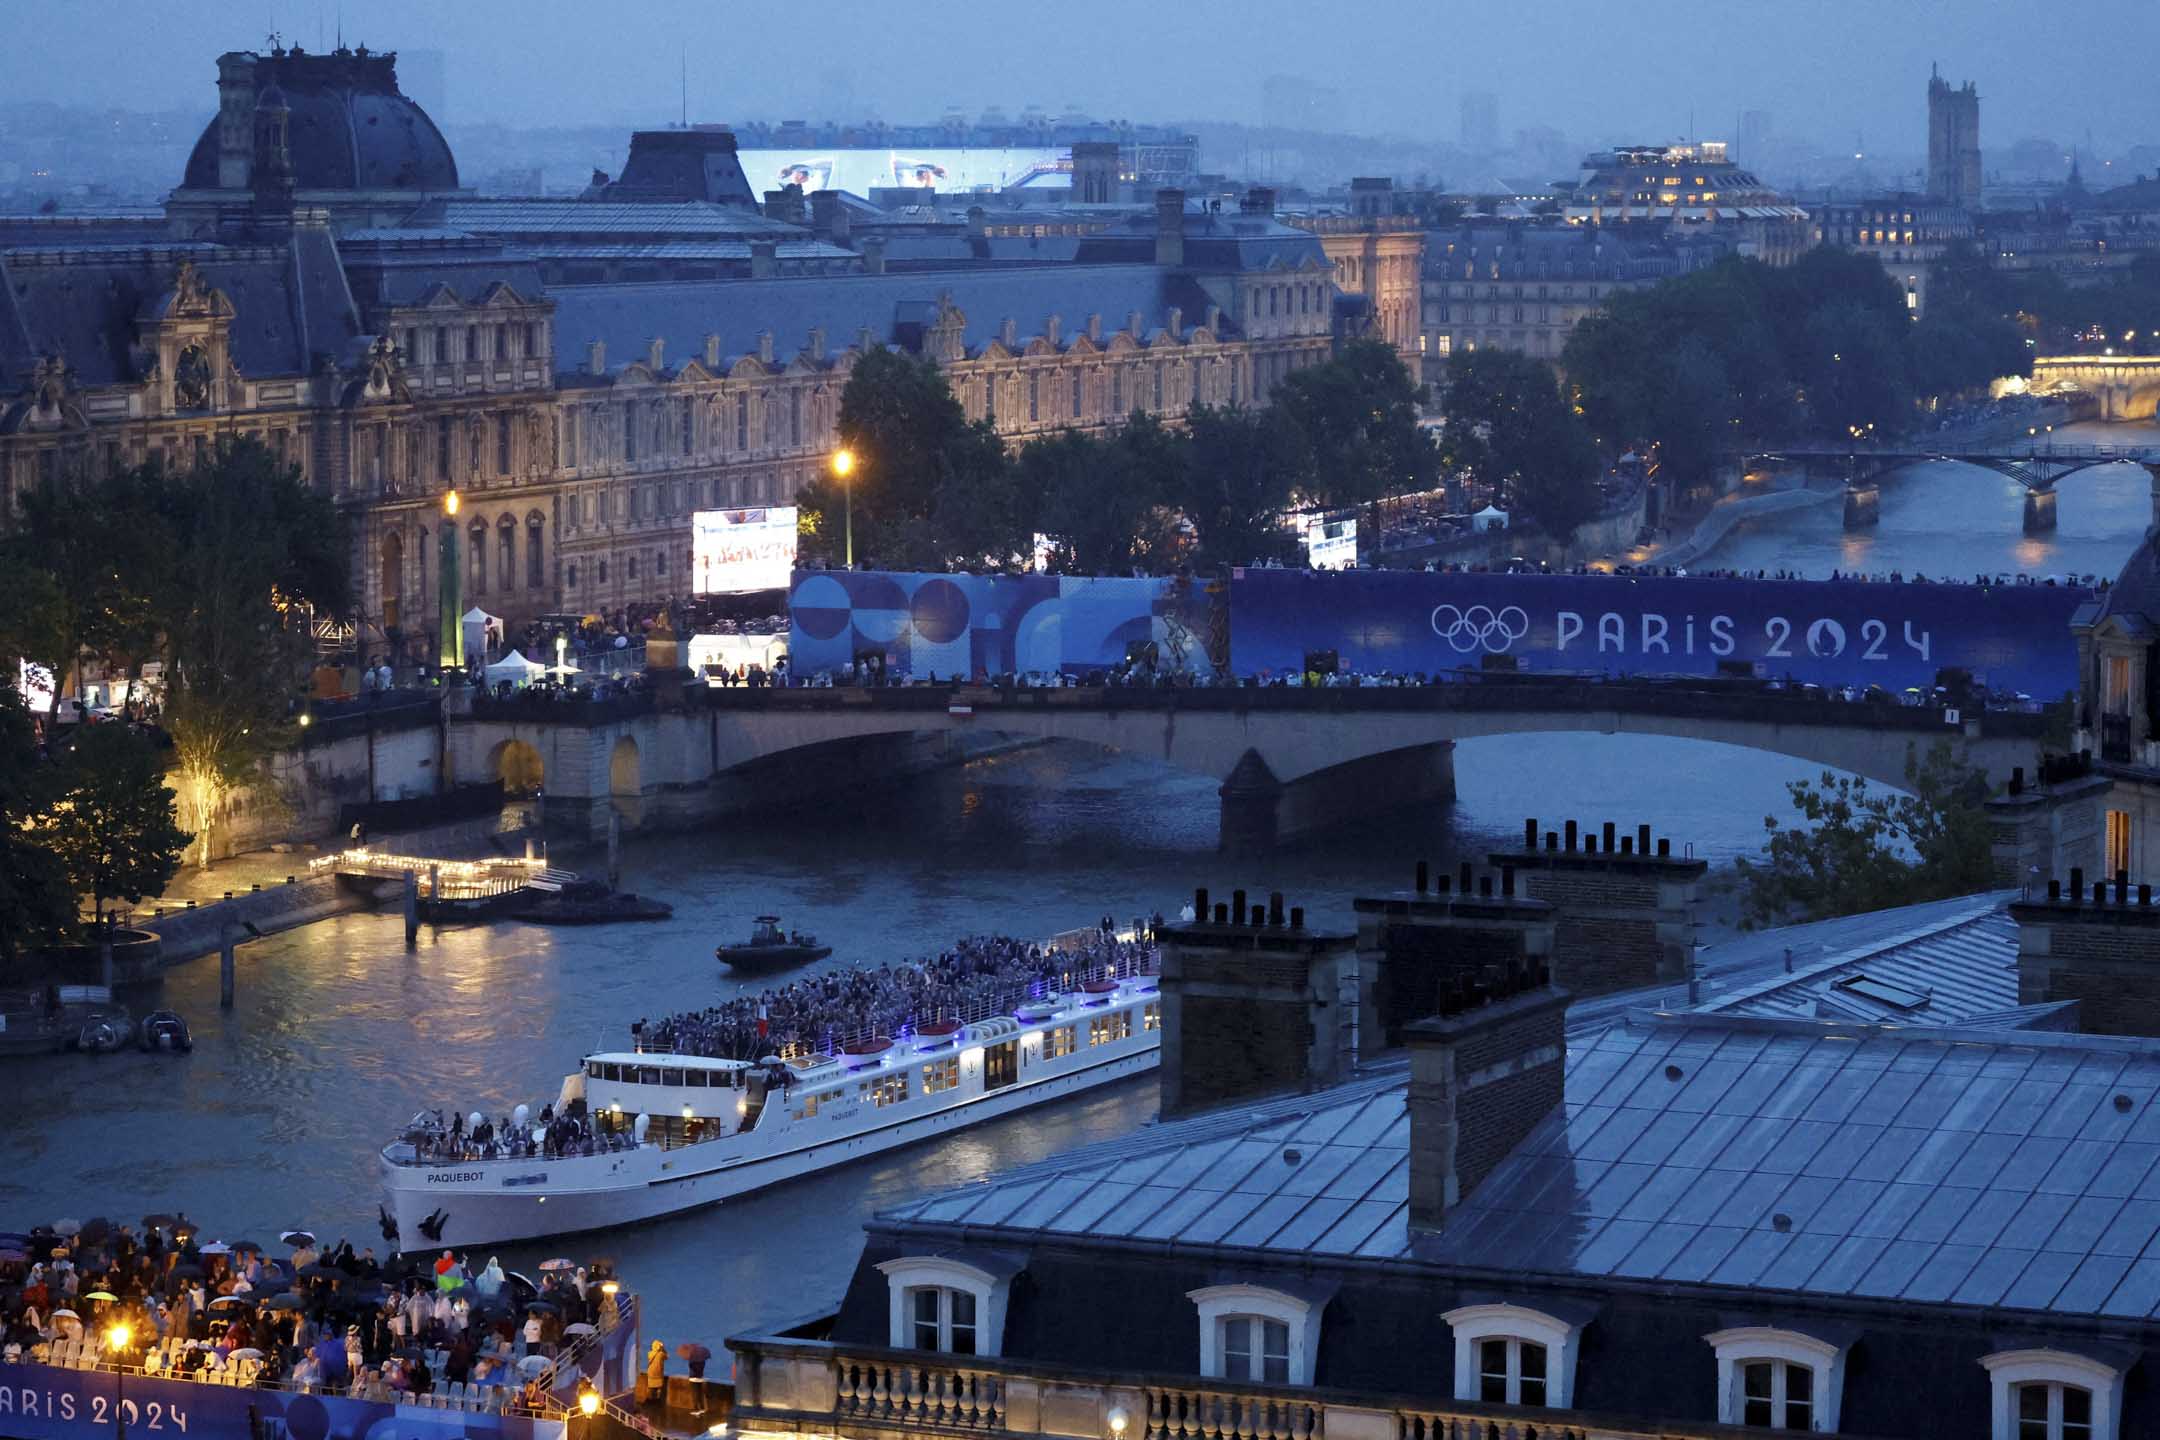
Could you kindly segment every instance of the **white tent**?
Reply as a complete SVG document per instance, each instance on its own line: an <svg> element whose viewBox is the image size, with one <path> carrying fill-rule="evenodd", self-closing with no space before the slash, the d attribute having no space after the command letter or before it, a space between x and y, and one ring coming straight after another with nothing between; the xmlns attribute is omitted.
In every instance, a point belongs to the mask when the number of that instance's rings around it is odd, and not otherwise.
<svg viewBox="0 0 2160 1440"><path fill-rule="evenodd" d="M546 673L546 667L522 655L520 651L513 650L510 654L485 669L484 674L487 681L492 684L507 680L517 684L527 684L541 674Z"/></svg>
<svg viewBox="0 0 2160 1440"><path fill-rule="evenodd" d="M499 618L488 614L476 606L461 617L465 656L468 664L480 663L486 657L491 637L498 639L502 636L502 622Z"/></svg>
<svg viewBox="0 0 2160 1440"><path fill-rule="evenodd" d="M1496 529L1509 529L1509 517L1508 513L1491 504L1473 515L1473 528L1480 532Z"/></svg>

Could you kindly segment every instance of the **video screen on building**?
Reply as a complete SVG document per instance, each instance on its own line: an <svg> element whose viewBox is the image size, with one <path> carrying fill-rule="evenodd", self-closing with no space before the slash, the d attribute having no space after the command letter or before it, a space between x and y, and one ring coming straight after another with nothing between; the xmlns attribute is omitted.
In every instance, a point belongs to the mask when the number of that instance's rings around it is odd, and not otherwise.
<svg viewBox="0 0 2160 1440"><path fill-rule="evenodd" d="M780 506L698 511L693 520L693 594L725 594L787 589L797 553L797 507Z"/></svg>

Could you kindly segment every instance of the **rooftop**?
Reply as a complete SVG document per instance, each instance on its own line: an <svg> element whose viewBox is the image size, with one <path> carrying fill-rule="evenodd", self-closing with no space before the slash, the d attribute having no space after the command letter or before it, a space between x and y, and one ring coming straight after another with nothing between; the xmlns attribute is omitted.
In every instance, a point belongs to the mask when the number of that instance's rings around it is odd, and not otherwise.
<svg viewBox="0 0 2160 1440"><path fill-rule="evenodd" d="M1401 1065L1322 1093L1225 1109L884 1212L878 1222L1260 1254L1302 1264L1372 1261L1455 1270L1533 1272L1570 1280L1608 1277L2089 1316L2160 1318L2160 1185L2160 1041L1958 1028L1920 1030L1838 1022L1640 1013L1569 1041L1565 1107L1551 1115L1451 1214L1443 1232L1413 1239L1407 1217L1409 1126Z"/></svg>

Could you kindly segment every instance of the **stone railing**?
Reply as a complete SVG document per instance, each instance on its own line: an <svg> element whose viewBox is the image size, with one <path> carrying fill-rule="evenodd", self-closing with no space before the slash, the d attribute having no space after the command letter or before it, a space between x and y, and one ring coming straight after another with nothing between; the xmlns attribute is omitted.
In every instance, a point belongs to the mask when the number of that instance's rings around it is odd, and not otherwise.
<svg viewBox="0 0 2160 1440"><path fill-rule="evenodd" d="M1006 1440L1746 1440L1762 1432L1708 1422L1628 1419L1468 1402L1434 1403L1430 1397L1394 1397L1133 1373L1110 1375L1044 1364L761 1336L731 1338L737 1376L732 1424L740 1437L835 1437L839 1440L905 1440L912 1436L987 1435Z"/></svg>

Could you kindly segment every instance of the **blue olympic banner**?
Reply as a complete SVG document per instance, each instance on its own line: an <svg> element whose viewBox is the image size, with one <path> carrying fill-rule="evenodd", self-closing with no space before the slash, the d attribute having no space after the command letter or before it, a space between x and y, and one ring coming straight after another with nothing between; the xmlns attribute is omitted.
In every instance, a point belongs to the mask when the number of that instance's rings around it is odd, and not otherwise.
<svg viewBox="0 0 2160 1440"><path fill-rule="evenodd" d="M888 676L909 678L993 676L1029 672L1080 674L1124 663L1133 643L1155 642L1160 668L1189 674L1209 671L1204 636L1207 600L1198 585L1164 578L1096 578L798 570L790 593L790 667L798 677L843 670L862 655L882 655Z"/></svg>
<svg viewBox="0 0 2160 1440"><path fill-rule="evenodd" d="M1943 667L1963 667L1991 688L2051 701L2076 688L2076 651L2068 628L2072 613L2094 593L2081 587L1749 580L1683 577L1362 571L1336 573L1250 569L1234 571L1230 589L1231 669L1242 675L1296 672L1309 652L1334 650L1348 670L1421 673L1481 667L1487 656L1510 656L1525 670L1619 676L1714 675L1722 662L1748 662L1764 677L1830 686L1927 687Z"/></svg>
<svg viewBox="0 0 2160 1440"><path fill-rule="evenodd" d="M478 1411L427 1408L324 1394L313 1394L128 1375L123 1382L114 1373L0 1362L0 1434L15 1440L110 1440L123 1420L129 1436L177 1440L249 1440L264 1434L295 1440L458 1440L466 1435L504 1440L565 1440L567 1422Z"/></svg>

